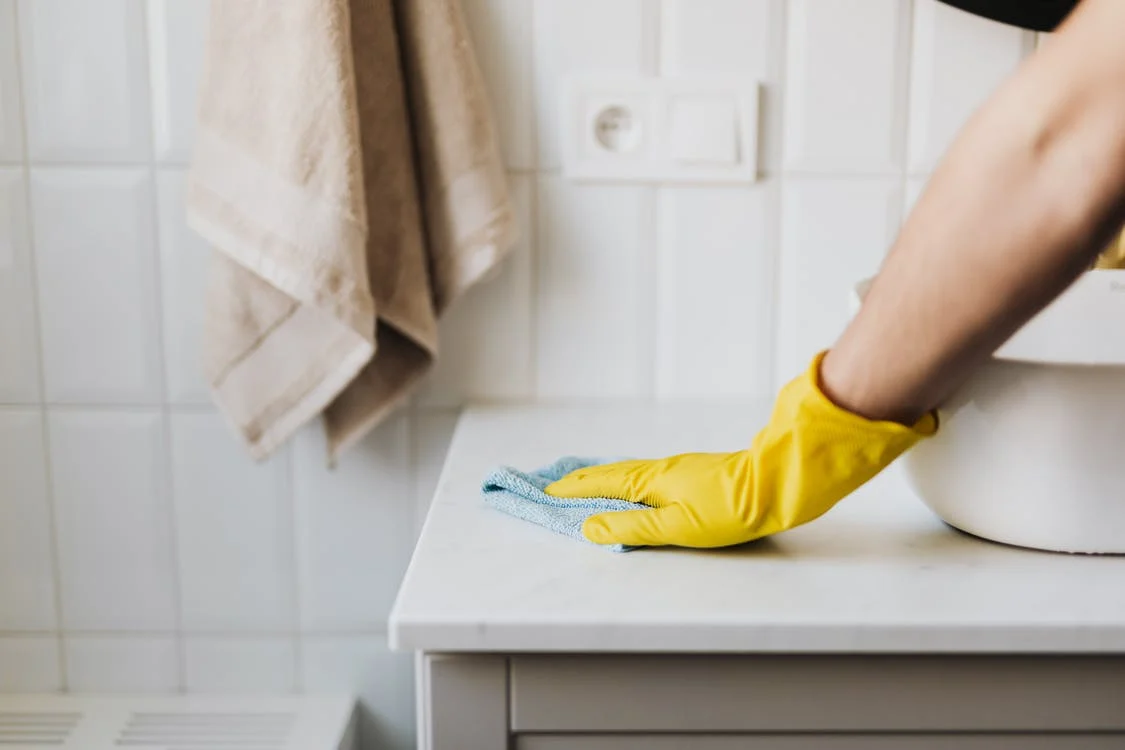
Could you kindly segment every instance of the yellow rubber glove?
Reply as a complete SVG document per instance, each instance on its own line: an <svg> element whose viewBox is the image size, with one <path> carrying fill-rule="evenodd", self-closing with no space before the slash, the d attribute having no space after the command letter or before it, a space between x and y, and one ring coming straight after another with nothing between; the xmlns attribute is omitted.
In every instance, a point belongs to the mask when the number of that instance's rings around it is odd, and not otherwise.
<svg viewBox="0 0 1125 750"><path fill-rule="evenodd" d="M634 460L577 470L546 487L547 494L565 498L608 497L643 503L652 509L598 514L584 521L583 534L594 543L645 546L671 545L704 548L734 545L787 530L817 518L886 467L921 438L931 435L938 429L936 415L929 414L912 427L890 422L873 422L844 411L829 400L819 388L820 353L805 374L785 386L779 394L770 422L757 436L748 450L715 454L684 454L658 460Z"/></svg>

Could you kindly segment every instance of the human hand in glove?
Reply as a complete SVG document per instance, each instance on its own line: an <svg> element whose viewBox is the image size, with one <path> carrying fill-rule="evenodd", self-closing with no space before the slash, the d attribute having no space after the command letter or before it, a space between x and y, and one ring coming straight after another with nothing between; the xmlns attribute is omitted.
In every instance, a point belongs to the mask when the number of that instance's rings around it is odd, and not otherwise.
<svg viewBox="0 0 1125 750"><path fill-rule="evenodd" d="M580 469L546 487L547 494L565 498L600 497L623 499L651 506L641 510L598 514L584 521L583 534L594 543L658 546L665 545L705 548L733 545L781 532L815 519L882 470L918 440L935 432L938 423L931 413L911 427L893 422L870 421L835 406L822 392L819 385L820 354L804 375L789 383L779 394L771 419L746 451L684 454L656 460L634 460Z"/></svg>

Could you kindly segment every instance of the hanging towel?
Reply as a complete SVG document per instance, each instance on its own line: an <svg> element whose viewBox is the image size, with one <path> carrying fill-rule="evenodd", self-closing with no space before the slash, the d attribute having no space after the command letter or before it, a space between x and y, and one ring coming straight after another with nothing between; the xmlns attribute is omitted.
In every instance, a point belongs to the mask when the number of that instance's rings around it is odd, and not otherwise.
<svg viewBox="0 0 1125 750"><path fill-rule="evenodd" d="M458 0L285 0L281 2L212 0L205 64L199 94L197 139L188 184L188 223L214 247L205 313L204 366L216 403L258 459L270 454L308 420L323 414L332 458L399 406L429 368L438 352L436 319L451 302L497 267L515 240L514 217L485 92Z"/></svg>
<svg viewBox="0 0 1125 750"><path fill-rule="evenodd" d="M623 500L603 498L567 499L547 495L543 490L551 483L576 470L590 466L618 461L624 459L596 459L564 457L549 466L527 473L508 467L502 467L492 472L486 479L482 488L482 495L488 504L501 511L586 543L593 544L583 536L581 529L586 518L597 513L643 509L648 506ZM636 548L619 544L602 545L616 552L623 552Z"/></svg>

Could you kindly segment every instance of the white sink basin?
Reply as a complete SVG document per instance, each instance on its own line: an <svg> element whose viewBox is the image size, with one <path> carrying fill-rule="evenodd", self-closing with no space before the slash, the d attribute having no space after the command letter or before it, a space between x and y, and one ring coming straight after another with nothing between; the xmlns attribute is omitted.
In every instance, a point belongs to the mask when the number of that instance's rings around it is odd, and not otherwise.
<svg viewBox="0 0 1125 750"><path fill-rule="evenodd" d="M921 499L948 524L974 535L1003 543L1055 551L1086 553L1125 553L1125 270L1098 270L1087 273L1061 297L1017 333L941 409L941 430L902 457L906 476ZM853 309L857 309L868 287L868 281L854 289Z"/></svg>

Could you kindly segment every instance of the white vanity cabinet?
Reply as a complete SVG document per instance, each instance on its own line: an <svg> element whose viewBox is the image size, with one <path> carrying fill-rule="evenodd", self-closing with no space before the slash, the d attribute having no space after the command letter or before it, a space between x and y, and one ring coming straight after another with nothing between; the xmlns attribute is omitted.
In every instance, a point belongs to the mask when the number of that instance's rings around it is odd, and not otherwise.
<svg viewBox="0 0 1125 750"><path fill-rule="evenodd" d="M421 746L436 750L500 748L531 750L754 750L1015 750L1125 748L1125 558L1068 556L1005 547L963 536L938 522L891 469L817 522L760 543L719 551L656 549L617 554L558 535L492 510L479 497L480 480L497 464L533 468L565 454L659 456L688 450L731 450L746 444L765 415L765 405L470 408L461 419L421 538L390 619L392 646L418 653L418 702Z"/></svg>

